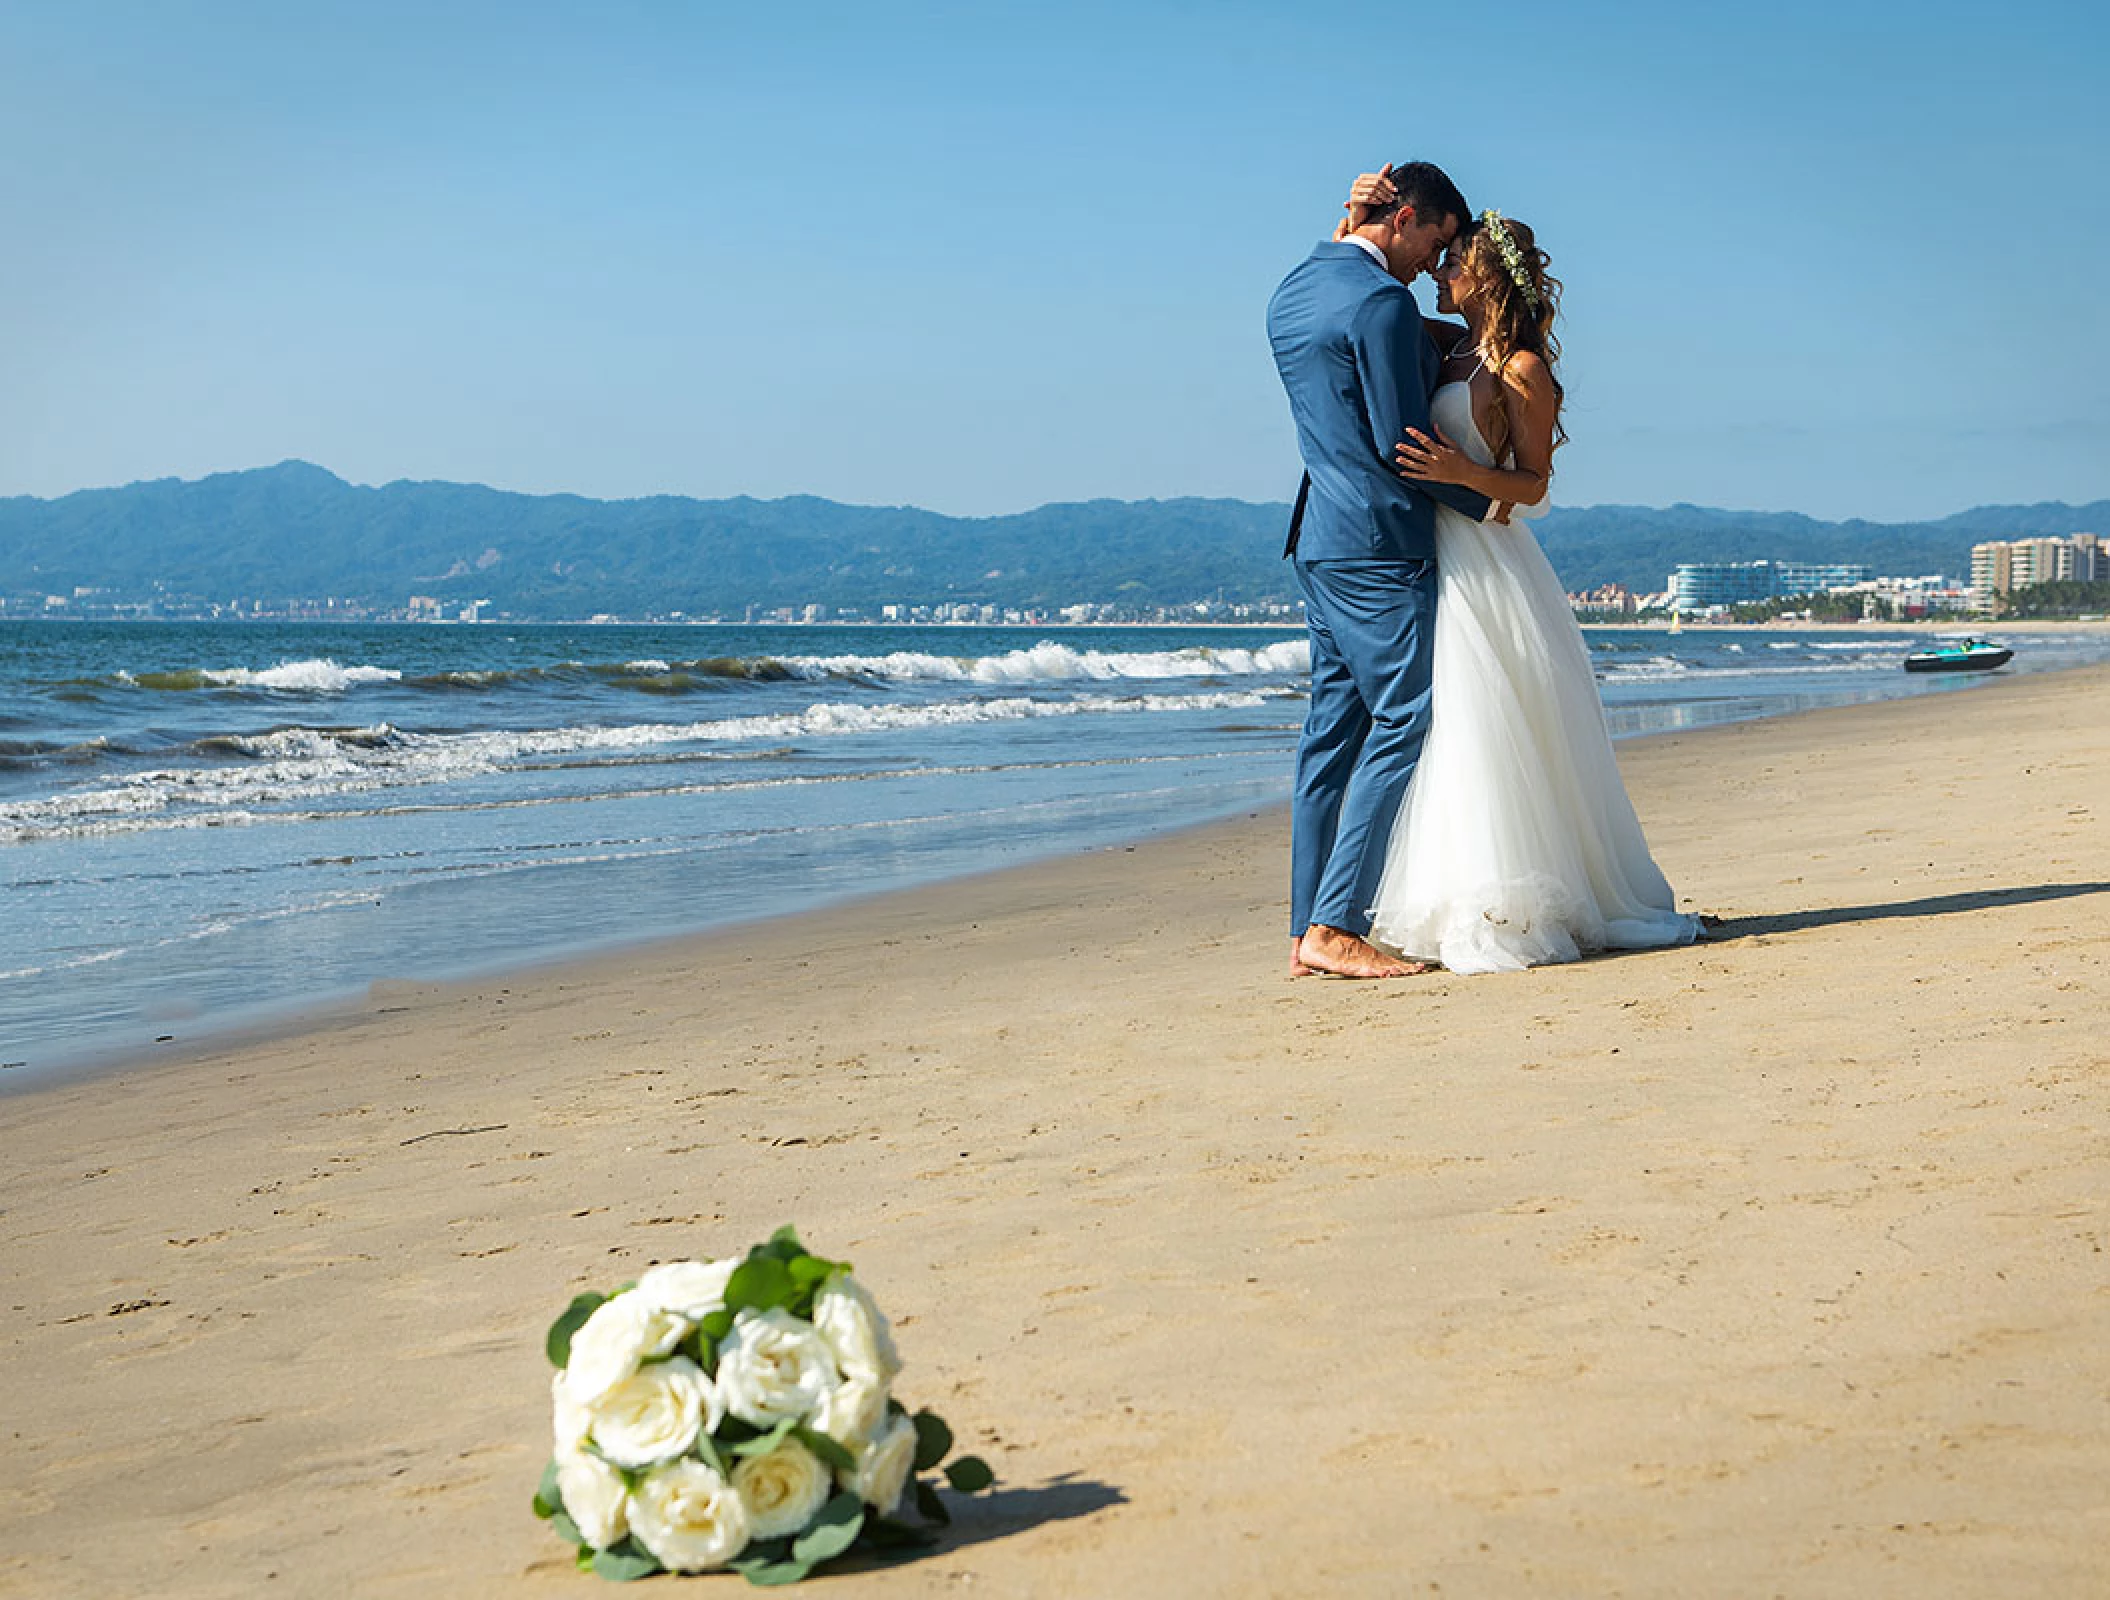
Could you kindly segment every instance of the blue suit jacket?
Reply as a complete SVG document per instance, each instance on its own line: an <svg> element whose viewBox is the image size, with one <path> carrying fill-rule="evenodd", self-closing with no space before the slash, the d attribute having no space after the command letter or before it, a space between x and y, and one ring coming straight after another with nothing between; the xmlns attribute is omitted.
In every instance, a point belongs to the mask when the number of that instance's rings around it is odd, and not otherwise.
<svg viewBox="0 0 2110 1600"><path fill-rule="evenodd" d="M1268 330L1279 373L1287 393L1311 489L1295 551L1299 560L1434 560L1434 499L1478 520L1490 508L1487 498L1455 485L1412 484L1398 475L1392 452L1410 426L1432 433L1427 402L1441 361L1425 334L1415 297L1355 244L1323 241L1279 286L1268 307Z"/></svg>

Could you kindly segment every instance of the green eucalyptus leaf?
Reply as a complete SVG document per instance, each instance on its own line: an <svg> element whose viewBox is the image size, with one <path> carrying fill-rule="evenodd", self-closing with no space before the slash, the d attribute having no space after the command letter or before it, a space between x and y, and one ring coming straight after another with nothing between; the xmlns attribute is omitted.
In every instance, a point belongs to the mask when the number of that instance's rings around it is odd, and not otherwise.
<svg viewBox="0 0 2110 1600"><path fill-rule="evenodd" d="M552 1364L561 1369L567 1365L571 1338L607 1297L595 1292L587 1292L576 1296L550 1327L546 1340L546 1351Z"/></svg>
<svg viewBox="0 0 2110 1600"><path fill-rule="evenodd" d="M553 1511L548 1520L553 1531L567 1541L582 1547L588 1546L589 1542L566 1511L560 1508Z"/></svg>
<svg viewBox="0 0 2110 1600"><path fill-rule="evenodd" d="M718 1444L707 1431L700 1431L694 1447L695 1456L723 1477L730 1477L729 1466L718 1448Z"/></svg>
<svg viewBox="0 0 2110 1600"><path fill-rule="evenodd" d="M865 1509L861 1500L854 1493L842 1492L833 1497L823 1506L807 1529L792 1544L792 1558L812 1566L830 1560L848 1550L856 1541L865 1519Z"/></svg>
<svg viewBox="0 0 2110 1600"><path fill-rule="evenodd" d="M922 1472L937 1466L951 1449L954 1441L952 1432L943 1419L929 1410L916 1413L914 1420L917 1437L917 1447L914 1459L914 1471Z"/></svg>
<svg viewBox="0 0 2110 1600"><path fill-rule="evenodd" d="M786 1224L777 1229L764 1247L780 1259L787 1260L794 1256L807 1253L797 1234L794 1225Z"/></svg>
<svg viewBox="0 0 2110 1600"><path fill-rule="evenodd" d="M627 1537L607 1549L596 1552L593 1561L593 1570L599 1577L618 1582L635 1581L663 1570L660 1562L633 1539Z"/></svg>
<svg viewBox="0 0 2110 1600"><path fill-rule="evenodd" d="M949 1525L951 1520L949 1512L931 1485L919 1477L913 1481L914 1496L918 1509L928 1520L941 1525Z"/></svg>
<svg viewBox="0 0 2110 1600"><path fill-rule="evenodd" d="M797 1418L786 1418L781 1420L769 1431L730 1446L731 1454L742 1457L762 1456L772 1452L797 1429Z"/></svg>
<svg viewBox="0 0 2110 1600"><path fill-rule="evenodd" d="M736 1310L743 1308L764 1311L785 1305L796 1293L796 1285L787 1266L772 1256L750 1256L732 1274L727 1284L725 1298L727 1307Z"/></svg>
<svg viewBox="0 0 2110 1600"><path fill-rule="evenodd" d="M794 1292L785 1305L793 1314L810 1320L818 1292L840 1270L836 1264L808 1254L795 1257L786 1264L794 1285Z"/></svg>
<svg viewBox="0 0 2110 1600"><path fill-rule="evenodd" d="M944 1469L945 1478L954 1490L964 1493L979 1492L992 1486L995 1481L994 1471L981 1458L974 1456L962 1456L947 1464Z"/></svg>
<svg viewBox="0 0 2110 1600"><path fill-rule="evenodd" d="M787 1536L752 1541L738 1558L728 1564L730 1570L737 1572L760 1586L773 1586L796 1580L783 1570L801 1565L791 1560L791 1541Z"/></svg>
<svg viewBox="0 0 2110 1600"><path fill-rule="evenodd" d="M787 1263L787 1268L795 1281L803 1287L819 1285L834 1275L837 1270L836 1264L809 1254L795 1257Z"/></svg>
<svg viewBox="0 0 2110 1600"><path fill-rule="evenodd" d="M558 1465L553 1457L545 1466L533 1502L534 1515L546 1521L556 1512L564 1508L558 1484Z"/></svg>
<svg viewBox="0 0 2110 1600"><path fill-rule="evenodd" d="M834 1438L809 1428L801 1427L796 1430L796 1437L825 1464L838 1471L847 1472L855 1470L855 1460L851 1452Z"/></svg>
<svg viewBox="0 0 2110 1600"><path fill-rule="evenodd" d="M698 1331L693 1333L688 1343L690 1357L707 1376L715 1378L718 1362L718 1346L716 1341Z"/></svg>
<svg viewBox="0 0 2110 1600"><path fill-rule="evenodd" d="M764 1562L742 1562L732 1563L732 1569L739 1572L752 1585L762 1587L783 1586L803 1580L811 1570L809 1564L796 1561Z"/></svg>
<svg viewBox="0 0 2110 1600"><path fill-rule="evenodd" d="M734 1321L734 1311L722 1308L706 1315L698 1325L699 1334L715 1343L721 1343L730 1332Z"/></svg>
<svg viewBox="0 0 2110 1600"><path fill-rule="evenodd" d="M594 1571L593 1562L596 1552L589 1546L582 1543L575 1549L574 1556L575 1570L585 1574Z"/></svg>

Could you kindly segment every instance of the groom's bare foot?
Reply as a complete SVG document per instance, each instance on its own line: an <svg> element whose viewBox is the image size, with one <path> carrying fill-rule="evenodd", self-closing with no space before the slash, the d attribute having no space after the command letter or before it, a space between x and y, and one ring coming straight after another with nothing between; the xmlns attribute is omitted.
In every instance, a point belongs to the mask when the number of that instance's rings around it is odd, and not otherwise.
<svg viewBox="0 0 2110 1600"><path fill-rule="evenodd" d="M1364 979L1414 976L1431 970L1426 963L1405 961L1388 955L1362 938L1324 925L1312 924L1297 944L1292 959L1292 977L1312 972L1345 978Z"/></svg>
<svg viewBox="0 0 2110 1600"><path fill-rule="evenodd" d="M1289 967L1289 976L1294 979L1313 974L1316 969L1305 964L1301 956L1302 938L1293 935L1292 942L1292 954Z"/></svg>

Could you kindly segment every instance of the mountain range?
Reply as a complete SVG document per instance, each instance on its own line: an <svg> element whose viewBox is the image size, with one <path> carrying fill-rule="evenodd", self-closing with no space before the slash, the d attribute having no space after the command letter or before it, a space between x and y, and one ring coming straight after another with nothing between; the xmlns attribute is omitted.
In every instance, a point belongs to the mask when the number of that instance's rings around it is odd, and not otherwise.
<svg viewBox="0 0 2110 1600"><path fill-rule="evenodd" d="M1287 505L1197 498L1052 504L1012 515L964 519L908 507L853 506L811 497L703 500L674 496L608 501L425 480L357 486L316 465L291 460L272 467L87 490L55 498L0 497L0 595L70 594L77 589L209 599L339 597L377 608L399 607L414 593L452 605L487 598L498 611L529 619L614 614L738 615L747 607L966 603L1048 609L1082 601L1155 607L1207 599L1250 604L1290 598L1290 574L1279 556ZM1772 559L1864 563L1876 574L1968 573L1970 545L1980 540L2110 529L2110 502L1978 507L1932 523L1826 522L1798 514L1733 511L1689 505L1558 508L1532 526L1568 589L1614 584L1656 591L1677 562Z"/></svg>

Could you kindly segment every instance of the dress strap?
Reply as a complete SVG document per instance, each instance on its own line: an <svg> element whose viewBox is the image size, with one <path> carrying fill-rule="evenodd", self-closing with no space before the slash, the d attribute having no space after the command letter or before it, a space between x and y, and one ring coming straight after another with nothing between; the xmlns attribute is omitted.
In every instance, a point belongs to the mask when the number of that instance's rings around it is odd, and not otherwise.
<svg viewBox="0 0 2110 1600"><path fill-rule="evenodd" d="M1460 380L1452 380L1468 382L1486 367L1485 354L1477 345L1473 347L1476 359L1474 368ZM1449 359L1457 359L1464 351L1468 341L1462 339L1451 350Z"/></svg>

